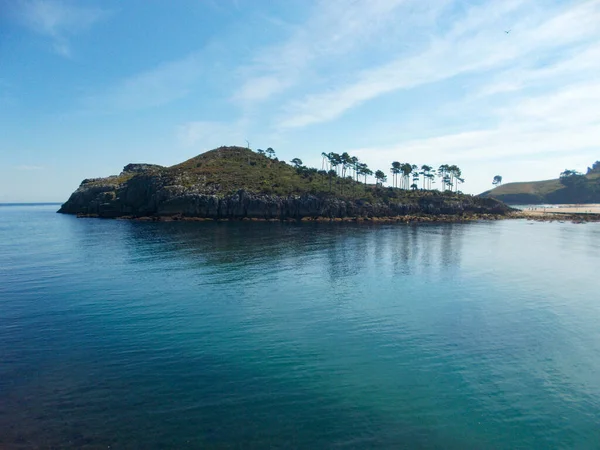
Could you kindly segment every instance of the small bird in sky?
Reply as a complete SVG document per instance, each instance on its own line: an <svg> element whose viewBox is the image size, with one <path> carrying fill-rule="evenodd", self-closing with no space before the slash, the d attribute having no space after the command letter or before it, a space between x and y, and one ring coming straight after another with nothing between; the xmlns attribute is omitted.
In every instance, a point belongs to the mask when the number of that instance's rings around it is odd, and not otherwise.
<svg viewBox="0 0 600 450"><path fill-rule="evenodd" d="M505 33L508 34L512 31L510 30L505 30Z"/></svg>

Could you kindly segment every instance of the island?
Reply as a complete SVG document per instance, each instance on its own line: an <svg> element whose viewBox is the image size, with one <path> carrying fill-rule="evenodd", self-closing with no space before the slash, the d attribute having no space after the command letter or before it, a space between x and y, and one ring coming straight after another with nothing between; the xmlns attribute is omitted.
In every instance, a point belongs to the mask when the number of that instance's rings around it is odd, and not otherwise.
<svg viewBox="0 0 600 450"><path fill-rule="evenodd" d="M62 206L58 212L83 217L115 218L145 220L345 220L454 221L481 219L496 219L509 216L514 210L498 199L461 194L458 189L460 170L454 166L442 166L442 171L449 169L443 180L445 192L431 189L431 176L424 170L422 187L418 187L418 173L414 173L409 181L398 162L392 165L392 174L395 188L382 185L387 178L380 169L374 173L368 167L349 155L323 154L323 166L319 169L306 167L298 157L288 163L278 160L273 149L257 150L233 146L219 148L203 153L180 164L169 167L147 164L127 164L121 174L102 178L86 179ZM372 185L366 181L369 174L375 175L376 182Z"/></svg>

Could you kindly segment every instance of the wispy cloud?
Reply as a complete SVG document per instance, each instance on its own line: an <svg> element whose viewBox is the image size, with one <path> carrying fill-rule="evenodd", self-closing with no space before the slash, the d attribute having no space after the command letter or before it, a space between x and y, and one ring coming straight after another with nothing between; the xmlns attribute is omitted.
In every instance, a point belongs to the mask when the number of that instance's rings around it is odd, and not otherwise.
<svg viewBox="0 0 600 450"><path fill-rule="evenodd" d="M513 0L505 2L495 2L473 7L446 32L431 35L427 49L416 54L404 55L376 67L363 70L351 81L333 90L308 95L298 100L291 101L285 108L280 124L284 127L301 127L334 119L367 101L388 93L449 79L458 75L483 73L493 69L501 69L527 58L537 59L553 52L561 52L567 46L599 38L600 1L588 1L566 9L559 8L531 9L531 2ZM506 36L499 24L512 23L513 32ZM514 80L501 85L500 90L511 90L517 88Z"/></svg>
<svg viewBox="0 0 600 450"><path fill-rule="evenodd" d="M235 145L246 146L246 140L248 137L245 133L245 124L241 122L228 123L211 121L192 121L179 126L177 130L177 136L179 143L186 147L199 147L205 149L210 149L225 145Z"/></svg>
<svg viewBox="0 0 600 450"><path fill-rule="evenodd" d="M396 15L391 14L408 0L321 0L316 2L312 13L307 22L295 25L288 22L286 29L291 29L289 38L282 43L262 49L254 55L251 63L241 68L240 73L244 80L233 96L235 101L254 102L265 101L299 84L306 84L310 78L315 78L317 83L323 81L323 74L317 74L315 70L320 66L328 65L331 58L337 58L354 53L374 43L385 46L386 31L392 32L392 26L402 24ZM443 4L444 0L434 0L433 4Z"/></svg>
<svg viewBox="0 0 600 450"><path fill-rule="evenodd" d="M204 65L199 55L193 54L181 59L164 63L146 71L134 75L123 80L101 92L86 97L83 101L86 107L94 111L133 110L163 105L184 97L190 93L195 83L197 83L203 71Z"/></svg>
<svg viewBox="0 0 600 450"><path fill-rule="evenodd" d="M26 0L15 4L17 16L22 23L36 33L49 37L54 51L62 56L69 57L72 53L70 41L72 36L85 30L109 14L107 10L82 6L78 3L55 0Z"/></svg>
<svg viewBox="0 0 600 450"><path fill-rule="evenodd" d="M548 176L555 176L556 165L571 161L574 166L590 158L600 139L600 85L597 81L600 65L600 0L532 2L525 0L462 2L453 0L422 2L416 0L378 1L371 11L372 2L350 1L317 2L313 14L281 43L257 52L251 65L242 67L244 82L236 92L236 99L255 106L277 97L278 107L267 106L265 116L277 132L291 134L311 125L331 123L327 130L343 129L347 139L328 144L331 150L350 150L366 161L382 169L403 156L416 162L438 164L455 161L469 168L468 189L479 191L489 184L487 179L498 168L509 168L515 177L525 179L532 166L545 170ZM385 104L391 124L387 133L380 133L383 127L364 114L369 105ZM351 148L347 144L357 133L365 143L372 137L373 144ZM345 120L348 111L364 125L359 130ZM428 113L422 112L416 95L427 96ZM390 106L389 98L398 99L397 111ZM518 167L508 165L508 160L526 162ZM420 131L407 131L407 120ZM318 133L330 133L321 127Z"/></svg>
<svg viewBox="0 0 600 450"><path fill-rule="evenodd" d="M398 139L396 144L352 149L353 153L379 167L387 167L391 161L407 155L418 162L437 165L451 161L469 169L467 180L478 191L482 191L495 172L501 168L505 169L508 180L524 180L530 178L532 170L538 173L543 165L548 167L547 177L557 177L556 167L557 161L564 161L565 167L586 166L591 158L598 158L593 154L600 139L600 117L597 106L600 102L600 82L594 81L567 86L550 95L546 93L514 100L511 106L495 110L496 120L494 124L482 129L473 129L450 134L436 134L434 128L432 137L410 140Z"/></svg>
<svg viewBox="0 0 600 450"><path fill-rule="evenodd" d="M521 91L531 88L552 88L558 85L563 85L583 80L594 79L600 71L600 41L594 41L582 46L576 46L564 52L563 58L542 66L534 59L526 62L516 67L504 70L489 78L483 86L476 94L482 97Z"/></svg>
<svg viewBox="0 0 600 450"><path fill-rule="evenodd" d="M20 165L15 167L17 168L15 169L22 171L37 171L46 169L42 166L30 165Z"/></svg>

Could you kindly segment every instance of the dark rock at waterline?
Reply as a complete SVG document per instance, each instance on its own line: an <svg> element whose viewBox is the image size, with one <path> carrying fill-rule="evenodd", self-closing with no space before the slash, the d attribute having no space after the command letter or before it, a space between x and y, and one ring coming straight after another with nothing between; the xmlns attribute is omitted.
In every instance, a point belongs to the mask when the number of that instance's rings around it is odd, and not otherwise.
<svg viewBox="0 0 600 450"><path fill-rule="evenodd" d="M492 199L483 199L467 196L460 198L446 198L442 195L425 197L414 203L371 203L311 195L291 196L285 197L252 193L242 190L232 195L220 197L216 195L193 193L181 186L159 186L155 179L145 177L133 180L118 188L109 184L101 184L88 187L83 184L60 209L59 213L90 215L111 218L126 216L138 217L147 216L172 216L199 217L217 219L238 219L249 218L272 219L301 219L305 217L324 217L333 218L356 217L390 217L419 214L436 215L491 214L504 214L511 210L505 205Z"/></svg>

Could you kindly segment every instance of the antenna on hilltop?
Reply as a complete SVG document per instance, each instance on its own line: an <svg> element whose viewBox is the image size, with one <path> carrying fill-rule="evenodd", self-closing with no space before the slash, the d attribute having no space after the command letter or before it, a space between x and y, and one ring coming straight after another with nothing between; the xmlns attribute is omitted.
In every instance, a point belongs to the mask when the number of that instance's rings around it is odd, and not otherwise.
<svg viewBox="0 0 600 450"><path fill-rule="evenodd" d="M247 140L245 140L247 144L247 148L250 149L250 142Z"/></svg>

